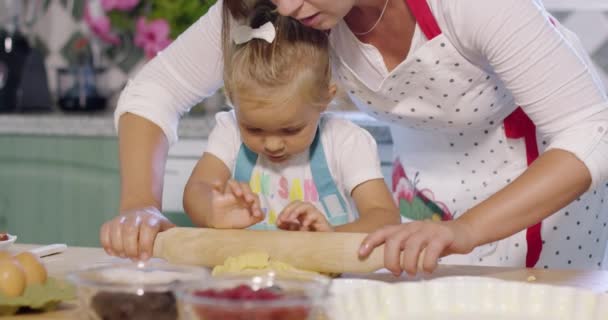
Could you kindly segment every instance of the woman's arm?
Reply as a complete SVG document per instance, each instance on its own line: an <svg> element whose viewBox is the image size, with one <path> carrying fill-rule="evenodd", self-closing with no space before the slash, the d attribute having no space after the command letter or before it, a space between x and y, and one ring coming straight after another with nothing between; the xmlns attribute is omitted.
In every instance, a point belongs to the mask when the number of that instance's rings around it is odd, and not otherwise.
<svg viewBox="0 0 608 320"><path fill-rule="evenodd" d="M119 127L119 148L121 171L121 192L120 215L102 225L100 232L100 242L108 254L145 260L151 257L154 240L157 233L174 226L169 220L160 213L162 197L162 189L165 165L168 148L168 143L161 129L150 121L131 114L125 114L120 118Z"/></svg>
<svg viewBox="0 0 608 320"><path fill-rule="evenodd" d="M334 231L345 232L371 232L387 225L400 224L400 215L386 184L383 179L376 179L364 182L358 186L353 190L352 195L359 213L359 219L353 222L336 227Z"/></svg>
<svg viewBox="0 0 608 320"><path fill-rule="evenodd" d="M451 254L466 254L471 252L475 247L508 237L546 218L575 199L588 189L591 179L589 172L583 163L573 155L563 150L551 150L542 155L519 177L505 188L466 212L456 220L445 222L419 221L383 228L371 234L363 241L359 254L364 257L370 254L373 249L382 244L386 244L384 251L385 267L398 276L403 270L412 275L416 274L420 264L425 272L433 272L437 266L437 261L440 257ZM423 256L423 261L418 261L423 250L427 251Z"/></svg>
<svg viewBox="0 0 608 320"><path fill-rule="evenodd" d="M474 232L472 243L476 246L503 239L537 223L573 201L588 189L591 183L591 177L587 168L579 159L569 152L555 149L544 153L519 177L508 186L468 211L459 218L462 222L466 222Z"/></svg>
<svg viewBox="0 0 608 320"><path fill-rule="evenodd" d="M121 192L120 215L104 224L100 231L100 240L105 250L110 254L144 260L151 256L153 243L157 233L173 226L160 212L161 206L164 168L169 145L177 141L177 129L179 118L195 104L215 92L222 84L221 19L221 0L209 10L210 11L186 31L166 49L146 65L127 86L121 95L115 113L115 125L119 132L121 176Z"/></svg>
<svg viewBox="0 0 608 320"><path fill-rule="evenodd" d="M121 199L120 208L121 212L150 206L161 209L162 205L162 190L166 160L169 146L167 139L159 127L146 119L128 113L121 116L119 124L119 146L121 182Z"/></svg>

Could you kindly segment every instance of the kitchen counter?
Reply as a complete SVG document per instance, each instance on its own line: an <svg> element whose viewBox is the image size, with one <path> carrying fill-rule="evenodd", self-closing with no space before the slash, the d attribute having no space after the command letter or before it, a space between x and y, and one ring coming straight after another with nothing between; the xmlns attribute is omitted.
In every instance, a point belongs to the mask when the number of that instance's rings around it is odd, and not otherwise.
<svg viewBox="0 0 608 320"><path fill-rule="evenodd" d="M67 136L98 137L116 137L112 114L69 114L49 113L47 114L0 114L0 134L21 135ZM214 115L207 116L186 116L181 120L178 132L180 138L192 139L207 138L215 123ZM362 113L356 112L331 112L336 116L350 120L367 129L376 139L378 143L391 143L390 131L387 126Z"/></svg>
<svg viewBox="0 0 608 320"><path fill-rule="evenodd" d="M530 269L487 267L461 266L441 266L435 273L420 278L429 279L450 276L481 276L505 280L525 282L531 275L536 278L535 283L577 287L592 290L596 292L608 292L608 271L591 271ZM116 262L124 262L125 260L109 256L100 248L71 247L61 254L42 258L51 276L61 278L71 271L87 266L98 265ZM61 305L59 310L42 314L23 315L3 318L8 319L22 320L27 319L33 320L40 319L52 320L67 319L79 319L77 302L68 302ZM385 273L375 273L367 275L346 275L342 277L371 279L391 282L408 281L405 277L397 278ZM32 248L37 245L18 244L14 246L11 251L18 252Z"/></svg>

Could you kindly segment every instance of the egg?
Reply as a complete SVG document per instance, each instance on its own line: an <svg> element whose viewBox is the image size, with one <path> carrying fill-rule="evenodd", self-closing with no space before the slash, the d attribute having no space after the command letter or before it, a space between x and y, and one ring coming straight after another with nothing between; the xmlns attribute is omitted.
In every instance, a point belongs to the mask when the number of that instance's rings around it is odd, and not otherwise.
<svg viewBox="0 0 608 320"><path fill-rule="evenodd" d="M0 292L6 296L11 297L16 297L22 295L26 287L26 280L25 273L23 269L15 259L5 259L0 261Z"/></svg>
<svg viewBox="0 0 608 320"><path fill-rule="evenodd" d="M7 251L0 251L0 260L11 259L13 258L13 255Z"/></svg>
<svg viewBox="0 0 608 320"><path fill-rule="evenodd" d="M15 258L19 263L23 269L25 273L26 279L28 285L33 284L45 284L47 277L47 272L44 266L36 256L30 252L23 252L15 256Z"/></svg>

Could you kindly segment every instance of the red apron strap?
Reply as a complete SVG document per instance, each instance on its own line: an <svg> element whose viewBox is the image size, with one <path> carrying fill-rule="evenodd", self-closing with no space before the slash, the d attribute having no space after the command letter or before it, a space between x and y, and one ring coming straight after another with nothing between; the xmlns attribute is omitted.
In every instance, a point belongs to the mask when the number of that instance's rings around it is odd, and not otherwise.
<svg viewBox="0 0 608 320"><path fill-rule="evenodd" d="M516 139L523 138L525 143L527 160L528 167L532 162L538 158L539 154L536 135L536 128L534 124L521 107L519 107L504 120L505 133L508 138ZM528 249L526 257L526 268L533 268L539 260L543 245L542 234L542 221L527 229L526 237ZM549 17L549 22L557 28L557 22L553 17Z"/></svg>
<svg viewBox="0 0 608 320"><path fill-rule="evenodd" d="M516 139L523 138L525 143L527 160L528 167L532 162L538 158L539 154L536 136L536 128L534 124L520 106L515 111L505 118L504 123L505 133L508 138ZM542 249L542 234L541 236L542 221L527 229L526 238L528 248L526 258L526 268L533 268L539 260Z"/></svg>
<svg viewBox="0 0 608 320"><path fill-rule="evenodd" d="M405 0L412 14L416 20L418 24L428 40L430 40L442 34L442 32L426 0Z"/></svg>
<svg viewBox="0 0 608 320"><path fill-rule="evenodd" d="M521 108L518 108L504 120L505 131L508 138L516 139L523 138L525 143L527 160L529 166L539 155L536 137L536 128L534 124ZM428 40L430 40L442 34L442 32L426 0L405 0L412 14ZM539 259L542 249L542 237L541 233L542 221L537 224L527 229L526 237L528 249L526 257L526 267L531 268L535 266ZM556 20L550 19L551 23L556 25Z"/></svg>

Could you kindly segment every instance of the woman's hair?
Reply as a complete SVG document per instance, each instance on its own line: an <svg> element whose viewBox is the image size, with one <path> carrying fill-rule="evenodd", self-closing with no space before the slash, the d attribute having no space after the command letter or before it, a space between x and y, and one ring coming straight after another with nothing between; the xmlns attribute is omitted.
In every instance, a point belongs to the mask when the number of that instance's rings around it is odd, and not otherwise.
<svg viewBox="0 0 608 320"><path fill-rule="evenodd" d="M324 105L330 102L329 88L331 79L331 67L329 61L329 49L328 38L325 32L306 27L294 19L282 16L277 12L276 7L270 0L224 0L222 37L224 57L224 85L227 96L234 103L237 94L240 101L247 101L259 105L285 103L296 101L313 105ZM237 25L247 25L253 28L258 28L270 21L276 29L276 36L273 42L269 43L262 39L254 39L236 46L231 37L231 28Z"/></svg>

